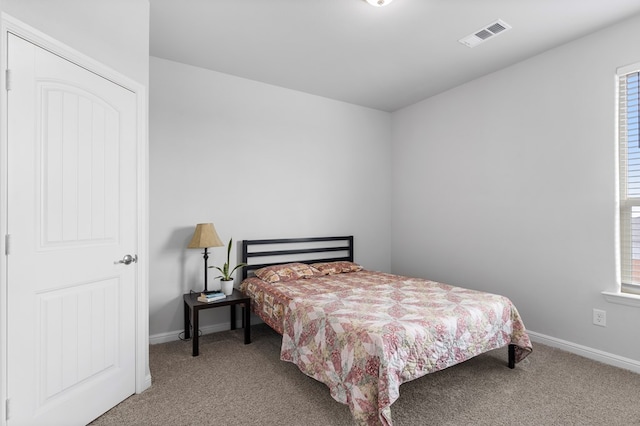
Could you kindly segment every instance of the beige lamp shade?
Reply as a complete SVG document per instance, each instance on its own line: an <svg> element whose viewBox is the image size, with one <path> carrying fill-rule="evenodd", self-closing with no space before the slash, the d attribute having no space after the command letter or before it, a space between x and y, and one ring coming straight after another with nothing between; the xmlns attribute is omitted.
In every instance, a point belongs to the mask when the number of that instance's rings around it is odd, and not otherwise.
<svg viewBox="0 0 640 426"><path fill-rule="evenodd" d="M197 224L195 231L191 240L187 248L198 248L221 247L225 245L220 239L212 223L204 223L202 224Z"/></svg>

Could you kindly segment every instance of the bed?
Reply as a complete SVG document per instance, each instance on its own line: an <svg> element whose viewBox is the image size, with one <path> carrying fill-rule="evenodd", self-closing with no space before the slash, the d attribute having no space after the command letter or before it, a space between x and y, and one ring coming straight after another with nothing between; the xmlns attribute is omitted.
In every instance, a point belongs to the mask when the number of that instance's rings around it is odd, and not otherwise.
<svg viewBox="0 0 640 426"><path fill-rule="evenodd" d="M398 397L400 384L451 366L493 349L507 347L508 366L512 368L532 351L531 343L516 307L505 297L426 280L366 270L354 261L352 236L335 237L249 240L242 241L243 280L240 289L251 298L251 310L282 336L281 359L296 364L302 372L327 385L333 398L337 401L348 405L356 423L370 425L392 425L391 406Z"/></svg>

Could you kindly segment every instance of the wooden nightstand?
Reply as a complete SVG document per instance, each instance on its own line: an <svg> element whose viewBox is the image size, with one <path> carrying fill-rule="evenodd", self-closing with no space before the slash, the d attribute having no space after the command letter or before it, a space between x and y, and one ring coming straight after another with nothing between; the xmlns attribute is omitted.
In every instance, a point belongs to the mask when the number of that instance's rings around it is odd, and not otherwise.
<svg viewBox="0 0 640 426"><path fill-rule="evenodd" d="M199 356L199 335L198 331L199 325L199 312L202 310L216 308L224 306L230 306L230 327L232 330L236 329L236 305L242 305L242 325L244 329L244 343L248 345L251 341L250 336L250 298L246 296L238 290L234 289L232 294L219 301L208 303L198 301L197 299L200 293L189 293L183 295L184 305L184 338L187 339L191 338L190 322L193 326L192 348L192 356Z"/></svg>

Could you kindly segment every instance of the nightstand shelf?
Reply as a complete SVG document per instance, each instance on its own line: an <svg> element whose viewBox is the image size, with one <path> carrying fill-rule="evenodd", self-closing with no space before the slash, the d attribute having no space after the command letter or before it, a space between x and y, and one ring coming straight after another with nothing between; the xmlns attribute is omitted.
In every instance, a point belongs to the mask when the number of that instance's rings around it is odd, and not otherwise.
<svg viewBox="0 0 640 426"><path fill-rule="evenodd" d="M251 341L250 336L250 298L246 296L238 290L234 289L232 294L219 301L208 303L198 301L197 299L200 293L189 293L183 295L184 305L184 339L192 338L192 356L199 356L199 335L198 331L199 325L199 313L201 310L217 308L224 306L230 306L230 327L232 330L236 329L236 305L242 305L242 325L244 329L244 343L248 345ZM191 334L190 324L193 324L193 337Z"/></svg>

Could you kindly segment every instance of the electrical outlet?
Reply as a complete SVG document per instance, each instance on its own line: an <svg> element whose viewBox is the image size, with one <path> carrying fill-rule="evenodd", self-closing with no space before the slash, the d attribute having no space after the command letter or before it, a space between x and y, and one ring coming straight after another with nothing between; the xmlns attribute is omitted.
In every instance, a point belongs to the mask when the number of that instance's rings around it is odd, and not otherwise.
<svg viewBox="0 0 640 426"><path fill-rule="evenodd" d="M596 325L603 327L606 327L606 311L597 309L593 309L593 324Z"/></svg>

